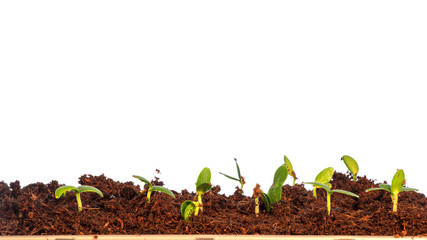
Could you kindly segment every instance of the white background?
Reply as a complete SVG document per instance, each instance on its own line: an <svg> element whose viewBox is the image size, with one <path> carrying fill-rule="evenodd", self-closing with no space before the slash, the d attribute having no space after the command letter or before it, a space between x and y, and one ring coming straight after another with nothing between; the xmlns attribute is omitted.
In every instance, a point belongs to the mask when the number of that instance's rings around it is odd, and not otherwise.
<svg viewBox="0 0 427 240"><path fill-rule="evenodd" d="M236 176L233 158L237 158L247 182L244 194L251 195L256 182L265 190L270 186L274 172L282 162L285 153L292 162L300 182L313 180L319 171L330 166L343 173L347 169L340 159L345 153L356 159L360 167L360 174L379 181L390 181L398 168L404 169L409 187L419 188L421 193L427 193L425 174L427 135L426 93L427 61L427 5L425 1L226 1L0 1L0 180L7 182L20 180L22 185L53 180L74 185L82 174L104 175L118 181L133 181L133 173L152 179L156 168L161 170L160 177L169 188L179 191L185 188L194 191L196 178L203 167L211 167L212 183L221 185L222 193L231 194L238 183L219 175L220 171Z"/></svg>

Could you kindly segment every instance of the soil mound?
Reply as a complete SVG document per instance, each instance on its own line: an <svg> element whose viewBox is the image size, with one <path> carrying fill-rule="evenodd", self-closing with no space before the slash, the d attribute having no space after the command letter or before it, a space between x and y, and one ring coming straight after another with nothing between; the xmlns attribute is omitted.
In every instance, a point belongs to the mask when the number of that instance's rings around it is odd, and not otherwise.
<svg viewBox="0 0 427 240"><path fill-rule="evenodd" d="M301 184L283 186L282 198L269 213L261 204L259 217L254 215L255 203L254 198L243 195L238 191L229 197L220 193L220 186L214 186L212 190L202 196L204 211L196 217L191 217L191 223L186 223L180 213L180 204L186 200L196 200L196 194L185 190L180 193L173 191L176 198L157 192L152 192L151 203L147 203L146 193L132 182L118 182L103 176L83 175L80 179L80 184L93 186L105 193L103 198L94 193L82 193L83 212L78 212L74 193L68 193L63 199L56 199L53 194L60 185L56 180L48 184L36 183L21 188L19 181L8 184L0 181L0 235L57 235L70 234L74 235L89 234L220 234L329 235L385 235L416 236L427 235L427 199L425 195L417 192L404 192L399 194L398 213L393 213L390 195L383 191L364 192L366 189L377 186L374 181L360 176L357 182L352 182L349 174L335 173L331 182L334 189L341 189L357 193L361 198L355 198L342 194L334 193L331 198L332 210L328 217L326 206L326 195L324 189L317 189L317 198ZM164 184L157 179L153 183L158 186Z"/></svg>

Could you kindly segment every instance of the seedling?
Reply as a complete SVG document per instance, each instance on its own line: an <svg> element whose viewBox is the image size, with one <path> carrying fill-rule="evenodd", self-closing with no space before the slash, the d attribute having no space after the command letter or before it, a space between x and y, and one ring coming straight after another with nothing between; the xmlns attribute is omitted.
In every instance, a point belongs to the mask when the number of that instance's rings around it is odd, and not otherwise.
<svg viewBox="0 0 427 240"><path fill-rule="evenodd" d="M241 175L239 166L237 162L237 160L238 159L234 158L236 165L238 176L238 178L235 178L223 173L219 172L221 174L230 179L240 182L240 190L244 191L243 190L243 186L245 183L244 177L242 176Z"/></svg>
<svg viewBox="0 0 427 240"><path fill-rule="evenodd" d="M83 192L94 192L103 197L103 195L101 191L94 187L83 185L79 186L77 188L73 186L63 186L56 189L55 193L55 197L57 198L64 197L68 191L72 191L75 192L77 201L78 209L78 211L82 211L82 204L80 194Z"/></svg>
<svg viewBox="0 0 427 240"><path fill-rule="evenodd" d="M272 205L273 204L279 201L280 201L282 193L282 187L288 175L288 171L286 166L283 163L276 171L273 179L273 183L271 187L269 189L268 194L267 194L263 192L260 194L262 195L264 204L267 210L267 211L271 211Z"/></svg>
<svg viewBox="0 0 427 240"><path fill-rule="evenodd" d="M136 178L145 183L148 185L147 198L147 202L150 203L150 199L152 191L155 191L162 192L169 195L174 198L175 198L174 194L168 189L164 187L160 186L154 186L146 179L140 176L134 175L132 176L135 178Z"/></svg>
<svg viewBox="0 0 427 240"><path fill-rule="evenodd" d="M390 193L393 204L393 212L397 212L398 199L398 195L400 192L413 191L418 191L418 189L404 187L406 181L404 171L400 169L399 171L398 169L392 180L392 184L391 185L387 184L379 184L379 188L371 188L366 190L366 192L377 190L384 190L389 192Z"/></svg>
<svg viewBox="0 0 427 240"><path fill-rule="evenodd" d="M343 160L348 169L351 173L353 176L353 180L355 183L357 179L357 175L359 171L359 168L357 162L351 157L347 155L345 155L340 159Z"/></svg>
<svg viewBox="0 0 427 240"><path fill-rule="evenodd" d="M295 171L294 173L293 167L289 159L288 159L286 155L284 155L284 161L288 171L289 175L291 175L293 178L293 187L295 184L295 180L299 178L296 177Z"/></svg>
<svg viewBox="0 0 427 240"><path fill-rule="evenodd" d="M310 184L316 186L314 187L319 187L325 189L327 193L327 203L328 215L330 215L331 207L331 202L330 198L332 194L333 193L337 192L338 193L345 194L350 196L359 198L359 196L351 192L343 190L337 189L331 190L330 186L327 185L322 183L314 182L307 182L304 184Z"/></svg>
<svg viewBox="0 0 427 240"><path fill-rule="evenodd" d="M195 216L198 216L199 210L203 212L203 207L202 200L201 196L212 188L212 184L210 183L211 179L211 172L209 168L204 168L200 173L197 180L196 185L196 189L198 197L198 202L189 200L184 201L181 206L181 213L185 220L185 221L189 222L189 217L192 215L193 211Z"/></svg>
<svg viewBox="0 0 427 240"><path fill-rule="evenodd" d="M324 184L328 186L330 188L332 187L330 183L329 183L332 178L334 171L335 170L331 167L328 167L320 172L316 177L314 182ZM313 191L313 196L317 198L316 190L318 186L314 186Z"/></svg>
<svg viewBox="0 0 427 240"><path fill-rule="evenodd" d="M253 196L255 199L255 214L257 218L259 214L259 197L262 197L262 190L260 189L260 185L258 184L256 184L256 186L253 190Z"/></svg>

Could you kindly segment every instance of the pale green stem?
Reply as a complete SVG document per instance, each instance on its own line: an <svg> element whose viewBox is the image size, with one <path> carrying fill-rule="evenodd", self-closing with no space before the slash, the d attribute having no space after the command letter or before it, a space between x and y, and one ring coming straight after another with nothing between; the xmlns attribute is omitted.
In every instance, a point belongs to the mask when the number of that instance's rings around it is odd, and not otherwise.
<svg viewBox="0 0 427 240"><path fill-rule="evenodd" d="M257 196L255 199L255 215L258 216L259 212L259 199Z"/></svg>
<svg viewBox="0 0 427 240"><path fill-rule="evenodd" d="M331 198L331 193L328 192L327 195L327 201L328 215L330 215L331 209L331 203L330 196Z"/></svg>
<svg viewBox="0 0 427 240"><path fill-rule="evenodd" d="M295 184L295 178L293 178L293 187Z"/></svg>
<svg viewBox="0 0 427 240"><path fill-rule="evenodd" d="M397 212L398 199L398 195L396 194L397 195L392 194L391 196L393 204L393 212Z"/></svg>
<svg viewBox="0 0 427 240"><path fill-rule="evenodd" d="M203 194L198 194L198 202L200 206L200 211L203 211L202 202L202 200L201 195Z"/></svg>
<svg viewBox="0 0 427 240"><path fill-rule="evenodd" d="M147 197L148 203L150 203L151 193L152 192L151 188L150 188L147 193Z"/></svg>
<svg viewBox="0 0 427 240"><path fill-rule="evenodd" d="M76 192L76 196L78 207L78 211L82 211L82 204L80 196L80 193L78 192Z"/></svg>
<svg viewBox="0 0 427 240"><path fill-rule="evenodd" d="M240 189L243 191L243 182L241 180L241 183L240 181L241 185Z"/></svg>

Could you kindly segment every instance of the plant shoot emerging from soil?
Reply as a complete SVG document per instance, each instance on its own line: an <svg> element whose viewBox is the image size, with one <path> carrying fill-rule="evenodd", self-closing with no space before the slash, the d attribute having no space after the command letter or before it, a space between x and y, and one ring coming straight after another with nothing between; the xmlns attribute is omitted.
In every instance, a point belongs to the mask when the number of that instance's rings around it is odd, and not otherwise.
<svg viewBox="0 0 427 240"><path fill-rule="evenodd" d="M284 155L284 159L285 165L287 168L289 175L291 175L293 178L293 187L295 184L295 180L299 178L296 177L295 171L294 173L293 167L290 161L287 157L288 156Z"/></svg>
<svg viewBox="0 0 427 240"><path fill-rule="evenodd" d="M253 196L255 199L255 214L257 218L259 214L259 197L262 197L262 193L263 193L261 189L260 190L260 185L257 183L255 188L253 190Z"/></svg>
<svg viewBox="0 0 427 240"><path fill-rule="evenodd" d="M78 209L78 211L82 211L82 204L80 194L83 192L94 192L103 197L103 196L102 192L98 189L94 187L90 186L82 185L78 187L77 188L73 186L63 186L56 189L55 194L55 198L60 198L65 196L68 191L72 191L75 192L77 201Z"/></svg>
<svg viewBox="0 0 427 240"><path fill-rule="evenodd" d="M273 183L269 190L267 194L263 192L261 194L263 198L263 202L268 212L269 211L271 210L273 204L280 201L282 193L282 187L288 175L288 171L286 166L283 163L276 171L273 179Z"/></svg>
<svg viewBox="0 0 427 240"><path fill-rule="evenodd" d="M400 169L395 174L392 180L392 184L391 185L387 184L379 184L379 188L371 188L366 190L366 192L377 190L384 190L389 192L390 193L393 204L393 212L397 212L398 200L398 195L400 192L411 191L418 191L418 189L404 187L405 183L406 183L404 171Z"/></svg>
<svg viewBox="0 0 427 240"><path fill-rule="evenodd" d="M307 182L304 184L310 184L316 186L314 187L319 187L325 189L327 193L327 203L328 215L330 215L331 209L331 202L330 198L332 194L333 193L337 192L338 193L345 194L350 196L359 198L359 196L351 192L343 190L337 189L331 190L330 186L328 186L328 185L316 182Z"/></svg>
<svg viewBox="0 0 427 240"><path fill-rule="evenodd" d="M160 186L154 186L146 179L140 176L134 175L133 176L133 177L138 179L148 185L147 198L147 202L150 203L150 200L152 191L156 191L165 193L174 198L175 198L174 194L168 189L164 187Z"/></svg>
<svg viewBox="0 0 427 240"><path fill-rule="evenodd" d="M359 171L359 168L357 162L351 157L347 155L345 155L340 159L343 160L348 169L351 173L353 176L353 180L355 183L357 179L357 175Z"/></svg>
<svg viewBox="0 0 427 240"><path fill-rule="evenodd" d="M194 211L194 216L198 216L199 210L203 212L203 207L202 200L201 196L212 188L212 184L210 183L211 179L211 173L210 169L206 167L200 173L197 180L196 184L196 188L198 199L197 203L196 201L187 200L182 203L181 208L181 213L185 220L185 221L189 222L189 218Z"/></svg>
<svg viewBox="0 0 427 240"><path fill-rule="evenodd" d="M238 159L234 158L236 165L237 170L238 178L235 178L223 173L219 172L221 174L230 179L240 182L240 189L243 193L243 185L245 184L245 180L243 176L241 176L239 165L238 166L237 160Z"/></svg>
<svg viewBox="0 0 427 240"><path fill-rule="evenodd" d="M331 167L328 167L320 172L316 177L314 182L324 184L328 186L330 188L332 187L330 183L329 183L332 178L334 171L335 170ZM314 186L313 191L313 196L317 198L316 192L316 188L319 186Z"/></svg>

